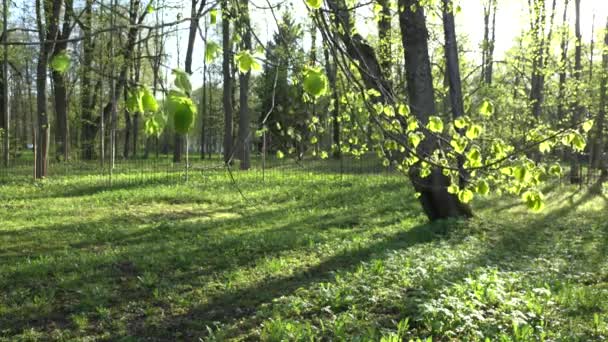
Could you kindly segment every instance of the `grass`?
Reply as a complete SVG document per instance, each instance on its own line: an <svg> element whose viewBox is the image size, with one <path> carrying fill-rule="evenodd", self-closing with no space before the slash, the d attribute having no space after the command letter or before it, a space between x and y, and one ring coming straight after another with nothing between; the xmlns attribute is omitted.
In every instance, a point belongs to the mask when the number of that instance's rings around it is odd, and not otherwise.
<svg viewBox="0 0 608 342"><path fill-rule="evenodd" d="M562 185L550 191L546 211L534 215L521 207L517 199L489 198L476 202L477 217L469 222L427 223L405 180L397 176L336 175L294 171L284 175L276 174L261 183L258 173L235 173L242 197L223 171L195 172L187 185L161 176L156 182L131 182L127 174L117 174L111 186L95 176L58 177L37 183L11 183L0 187L0 341L63 340L239 340L292 341L327 340L396 341L431 337L435 339L524 341L535 340L602 340L608 336L608 227L605 217L607 198Z"/></svg>

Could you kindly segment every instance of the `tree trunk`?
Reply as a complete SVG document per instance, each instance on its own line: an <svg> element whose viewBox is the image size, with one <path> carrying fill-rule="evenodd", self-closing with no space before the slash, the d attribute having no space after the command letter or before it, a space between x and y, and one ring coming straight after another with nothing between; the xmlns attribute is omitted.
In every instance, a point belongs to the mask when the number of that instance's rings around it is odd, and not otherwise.
<svg viewBox="0 0 608 342"><path fill-rule="evenodd" d="M428 117L436 113L430 61L428 51L428 34L423 8L419 7L417 0L398 0L399 16L406 68L407 88L412 112L424 125L428 121ZM451 194L447 191L450 181L448 177L444 176L441 169L435 168L427 178L420 177L419 171L420 165L416 164L410 167L408 175L416 191L420 193L419 199L426 215L432 221L440 219L453 218L467 218L473 216L469 206L459 201L457 196ZM377 59L373 50L360 36L353 36L349 34L339 33L340 38L346 46L346 51L350 58L359 62L360 66L365 68L361 75L366 87L377 90L381 95L377 100L392 104L392 89L388 86L389 82L384 78ZM344 27L343 32L350 32L352 22L347 8L344 2L339 0L328 0L327 2L339 21ZM421 155L430 154L437 146L438 142L436 137L428 134L418 148Z"/></svg>
<svg viewBox="0 0 608 342"><path fill-rule="evenodd" d="M566 102L565 95L566 73L567 68L568 50L568 31L567 12L568 8L569 0L565 0L564 7L562 22L563 24L562 35L560 45L561 53L561 57L559 69L558 97L560 99L558 102L558 111L557 116L558 122L564 119L564 102Z"/></svg>
<svg viewBox="0 0 608 342"><path fill-rule="evenodd" d="M2 67L0 88L1 92L1 100L0 104L2 109L2 114L0 120L0 126L3 130L3 159L5 168L9 166L10 156L10 118L9 107L8 84L8 46L6 45L8 37L7 27L8 25L8 0L3 0L3 25L2 42L4 43L3 50L3 63Z"/></svg>
<svg viewBox="0 0 608 342"><path fill-rule="evenodd" d="M580 0L575 0L575 34L576 38L575 49L575 59L574 76L577 82L576 87L580 89L580 85L582 73L582 64L581 60L582 46L582 39L580 27ZM571 158L570 180L571 184L580 184L582 181L581 166L579 160L579 154L575 152L571 152ZM578 98L575 97L575 101L572 108L573 108L572 122L576 123L580 121L582 108Z"/></svg>
<svg viewBox="0 0 608 342"><path fill-rule="evenodd" d="M49 52L53 50L53 42L57 39L58 25L62 2L61 0L45 1L41 4L41 0L36 0L36 17L40 43L40 48L36 75L38 124L36 159L36 178L43 178L47 176L49 135L49 123L47 111L47 95L46 91L48 59Z"/></svg>
<svg viewBox="0 0 608 342"><path fill-rule="evenodd" d="M608 20L607 18L604 40L604 47L602 55L602 64L600 89L599 110L593 129L595 130L594 149L596 152L597 158L594 159L594 168L596 169L600 168L602 171L602 180L604 180L608 175L606 171L608 167L606 159L604 155L604 129L606 113L607 101L608 75Z"/></svg>
<svg viewBox="0 0 608 342"><path fill-rule="evenodd" d="M52 75L53 83L54 103L56 119L55 120L57 126L56 129L55 141L56 147L56 157L59 161L63 156L63 161L68 161L69 157L68 113L67 112L67 93L65 77L62 73L53 70Z"/></svg>
<svg viewBox="0 0 608 342"><path fill-rule="evenodd" d="M399 15L405 59L405 64L408 93L412 112L421 122L426 123L429 116L436 113L431 68L428 51L428 34L424 12L423 8L418 8L413 12L412 7L417 4L417 0L399 0L399 7L404 9ZM426 179L419 176L419 165L414 165L409 170L410 178L416 191L420 193L419 199L428 218L434 220L455 217L471 217L472 213L469 206L459 201L458 197L448 192L447 188L450 183L449 178L443 175L441 169L435 167ZM424 155L433 153L437 146L437 139L429 135L419 146L420 152Z"/></svg>
<svg viewBox="0 0 608 342"><path fill-rule="evenodd" d="M329 51L327 47L325 47L324 52L325 61L329 84L332 94L333 107L332 112L332 131L333 159L340 159L341 157L340 126L339 117L340 106L339 93L337 85L337 67L335 59L333 66L330 60Z"/></svg>
<svg viewBox="0 0 608 342"><path fill-rule="evenodd" d="M92 160L94 157L95 126L93 122L93 116L94 104L91 93L92 87L92 71L94 47L93 39L91 38L92 20L92 6L93 0L86 0L85 5L84 12L81 22L79 20L80 28L83 32L83 54L81 68L82 68L81 83L81 121L82 125L81 130L81 138L82 158L85 160Z"/></svg>
<svg viewBox="0 0 608 342"><path fill-rule="evenodd" d="M228 1L226 0L222 0L222 34L223 56L222 66L223 72L223 92L224 126L224 138L223 145L224 149L223 154L225 163L230 163L232 158L233 122L232 93L232 83L231 64L232 58L230 36L230 27Z"/></svg>
<svg viewBox="0 0 608 342"><path fill-rule="evenodd" d="M251 122L248 100L249 102L249 91L250 71L246 73L239 73L239 84L240 88L239 95L239 115L238 138L239 143L242 144L239 154L240 160L240 170L248 170L250 167L250 144L251 140L250 131L250 120ZM247 50L251 50L251 35L248 0L240 0L240 15L242 35L242 47Z"/></svg>
<svg viewBox="0 0 608 342"><path fill-rule="evenodd" d="M464 107L459 62L458 49L453 10L453 4L451 0L442 0L443 4L443 22L445 42L446 73L449 86L450 101L453 119L461 118L464 114ZM464 169L464 156L458 156L459 177L460 187L465 186L467 176ZM486 83L488 83L487 76L490 71L489 63L486 69ZM489 53L486 57L491 63L491 57ZM457 132L463 134L462 129Z"/></svg>

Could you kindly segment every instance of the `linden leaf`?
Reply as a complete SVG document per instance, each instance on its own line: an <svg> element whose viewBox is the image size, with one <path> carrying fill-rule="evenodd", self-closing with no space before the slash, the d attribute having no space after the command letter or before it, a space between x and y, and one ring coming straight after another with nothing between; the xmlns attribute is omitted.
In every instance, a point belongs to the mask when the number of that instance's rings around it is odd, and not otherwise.
<svg viewBox="0 0 608 342"><path fill-rule="evenodd" d="M321 0L305 0L306 4L313 9L319 9L321 6L323 1Z"/></svg>
<svg viewBox="0 0 608 342"><path fill-rule="evenodd" d="M55 55L51 61L50 65L53 70L60 73L64 73L69 68L71 63L71 59L68 55L65 50L64 50Z"/></svg>
<svg viewBox="0 0 608 342"><path fill-rule="evenodd" d="M487 117L491 116L494 112L494 106L492 102L488 99L484 99L479 108L479 113L483 116Z"/></svg>
<svg viewBox="0 0 608 342"><path fill-rule="evenodd" d="M327 91L328 85L328 81L326 75L323 73L321 68L306 67L304 73L304 78L303 87L306 92L310 95L314 97L319 97L324 95Z"/></svg>
<svg viewBox="0 0 608 342"><path fill-rule="evenodd" d="M430 118L429 116L429 121L426 127L432 132L437 133L441 133L443 130L443 124L442 119L436 116L431 116Z"/></svg>

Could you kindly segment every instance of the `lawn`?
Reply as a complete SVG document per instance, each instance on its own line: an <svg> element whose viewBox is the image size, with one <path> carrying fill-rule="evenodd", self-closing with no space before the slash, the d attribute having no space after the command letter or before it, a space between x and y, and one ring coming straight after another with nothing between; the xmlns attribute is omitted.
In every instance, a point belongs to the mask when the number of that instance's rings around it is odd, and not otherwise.
<svg viewBox="0 0 608 342"><path fill-rule="evenodd" d="M0 341L41 340L186 341L233 340L296 341L326 340L395 341L416 339L529 341L542 340L601 340L608 337L608 229L606 196L592 196L587 190L556 185L549 192L546 209L538 214L530 213L513 198L485 198L475 203L477 217L467 222L427 223L405 179L394 175L344 175L304 172L277 173L262 182L258 174L235 172L237 188L223 170L194 172L188 184L160 177L158 181L131 182L126 175L117 175L110 186L94 176L63 176L39 182L0 185Z"/></svg>

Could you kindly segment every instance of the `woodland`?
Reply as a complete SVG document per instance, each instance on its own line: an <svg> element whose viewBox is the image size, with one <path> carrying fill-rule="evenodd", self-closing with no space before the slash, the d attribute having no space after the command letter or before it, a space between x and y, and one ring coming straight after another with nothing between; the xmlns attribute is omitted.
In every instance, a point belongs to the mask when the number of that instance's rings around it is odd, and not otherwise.
<svg viewBox="0 0 608 342"><path fill-rule="evenodd" d="M608 147L606 112L608 108L608 3L585 0L2 0L0 64L0 341L604 341L608 336Z"/></svg>

